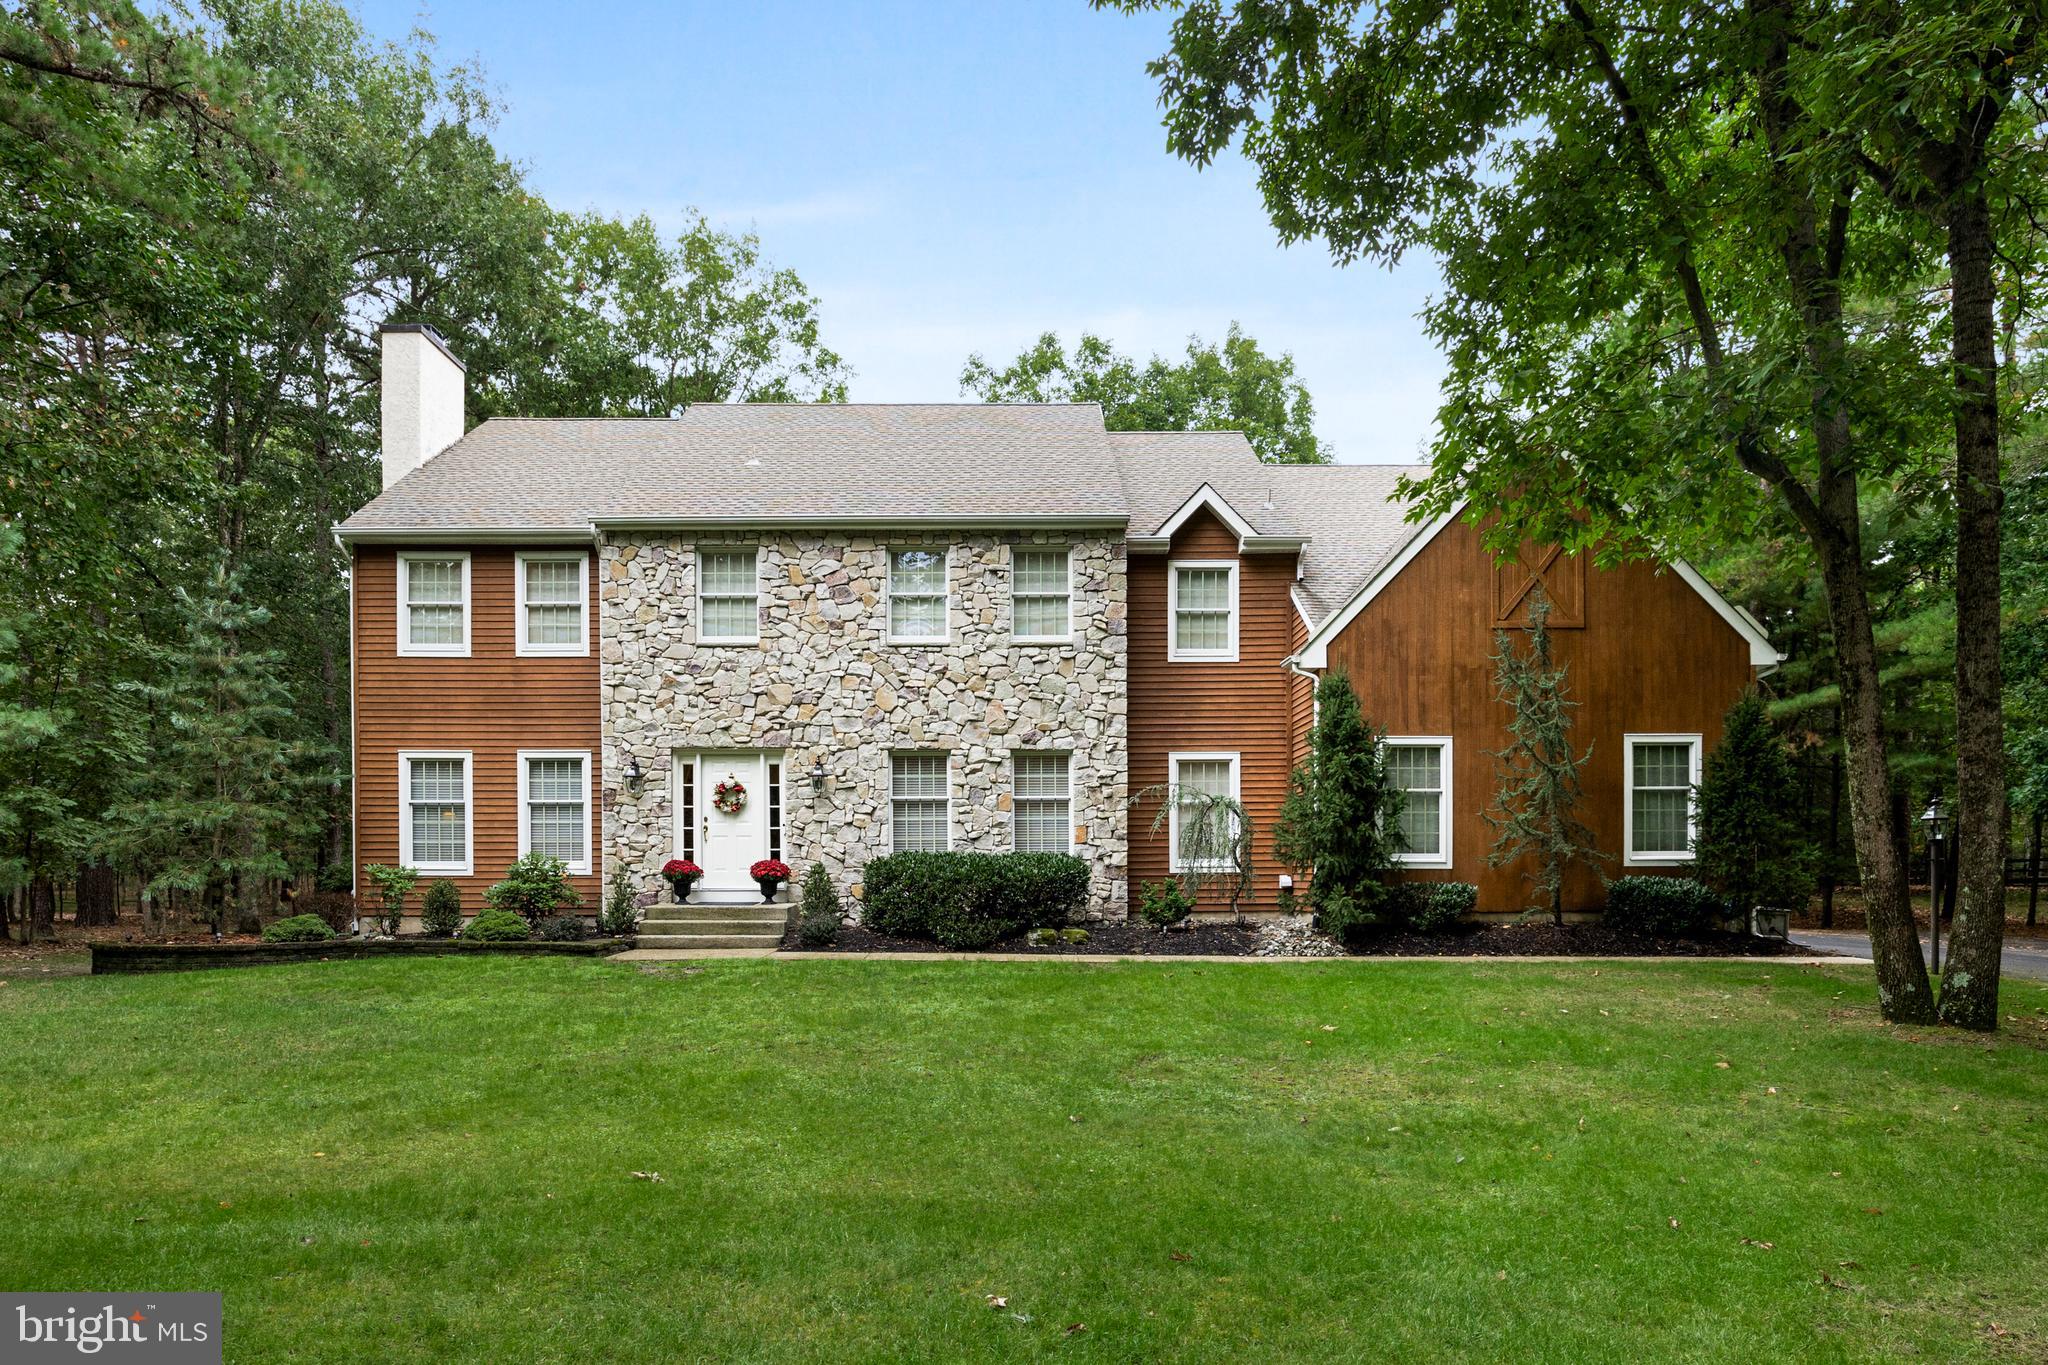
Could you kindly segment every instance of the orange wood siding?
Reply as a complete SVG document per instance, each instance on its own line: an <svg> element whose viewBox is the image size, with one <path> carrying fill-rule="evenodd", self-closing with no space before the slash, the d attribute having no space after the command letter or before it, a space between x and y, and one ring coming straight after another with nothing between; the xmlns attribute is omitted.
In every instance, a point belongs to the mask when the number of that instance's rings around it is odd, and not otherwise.
<svg viewBox="0 0 2048 1365"><path fill-rule="evenodd" d="M1484 864L1493 836L1480 814L1493 804L1496 751L1506 746L1509 710L1495 699L1491 665L1496 570L1475 529L1461 522L1442 531L1329 646L1330 665L1347 671L1369 721L1393 734L1452 735L1452 868L1412 872L1412 877L1475 882L1481 911L1519 911L1534 899L1523 865L1490 869ZM1723 714L1753 681L1747 642L1675 574L1641 562L1610 570L1585 567L1584 627L1553 632L1556 655L1568 668L1569 695L1580 704L1574 718L1574 747L1592 752L1581 774L1585 800L1578 813L1612 857L1603 867L1609 877L1660 870L1622 865L1625 733L1699 733L1709 753L1720 737ZM1593 909L1605 903L1604 889L1595 874L1581 867L1566 878L1566 909Z"/></svg>
<svg viewBox="0 0 2048 1365"><path fill-rule="evenodd" d="M1205 511L1190 519L1174 537L1170 554L1132 555L1129 568L1130 617L1129 664L1130 787L1133 793L1169 781L1169 752L1238 752L1241 798L1253 822L1256 878L1242 907L1271 906L1280 867L1272 855L1272 827L1291 772L1295 687L1281 664L1297 643L1297 616L1289 596L1298 557L1292 554L1238 555L1235 535ZM1239 646L1237 663L1168 661L1168 561L1185 557L1239 562ZM1131 812L1131 901L1135 910L1141 885L1167 876L1170 859L1166 830L1155 837L1149 831L1159 803L1149 798ZM1223 898L1204 896L1204 909L1224 909Z"/></svg>
<svg viewBox="0 0 2048 1365"><path fill-rule="evenodd" d="M466 915L482 908L482 893L518 855L518 750L525 749L589 750L593 875L572 878L592 914L597 909L602 863L600 786L602 766L596 627L596 564L589 574L590 655L582 657L519 657L515 652L514 547L471 548L471 656L464 658L400 657L397 653L396 552L388 547L358 547L354 560L355 783L357 886L367 912L375 891L359 866L399 862L399 751L446 749L472 751L472 877L456 878ZM417 913L417 891L408 910Z"/></svg>

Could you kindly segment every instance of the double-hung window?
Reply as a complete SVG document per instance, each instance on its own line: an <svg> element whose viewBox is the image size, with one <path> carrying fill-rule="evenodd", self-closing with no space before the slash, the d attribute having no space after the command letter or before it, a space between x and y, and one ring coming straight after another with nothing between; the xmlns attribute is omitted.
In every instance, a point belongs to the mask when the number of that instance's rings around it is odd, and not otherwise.
<svg viewBox="0 0 2048 1365"><path fill-rule="evenodd" d="M1239 755L1235 753L1177 753L1169 755L1173 806L1170 818L1171 862L1173 871L1225 868L1230 862L1229 851L1237 835L1236 818L1229 810L1207 799L1218 797L1239 798Z"/></svg>
<svg viewBox="0 0 2048 1365"><path fill-rule="evenodd" d="M428 554L400 553L397 559L399 613L397 627L397 652L402 655L463 657L470 653L470 557L466 552L444 552Z"/></svg>
<svg viewBox="0 0 2048 1365"><path fill-rule="evenodd" d="M1399 823L1402 847L1395 855L1398 862L1411 866L1450 867L1452 859L1450 812L1452 739L1445 736L1399 736L1385 740L1385 763L1390 785L1403 791L1405 800Z"/></svg>
<svg viewBox="0 0 2048 1365"><path fill-rule="evenodd" d="M1017 640L1064 641L1070 640L1070 553L1067 549L1019 548L1013 557L1013 630Z"/></svg>
<svg viewBox="0 0 2048 1365"><path fill-rule="evenodd" d="M892 642L917 644L944 642L948 635L947 604L947 552L944 547L896 548L889 553L888 595L889 632Z"/></svg>
<svg viewBox="0 0 2048 1365"><path fill-rule="evenodd" d="M946 851L951 845L951 820L948 757L942 753L894 754L891 763L891 846L893 852Z"/></svg>
<svg viewBox="0 0 2048 1365"><path fill-rule="evenodd" d="M1013 796L1014 846L1017 852L1069 853L1074 848L1070 778L1070 758L1067 754L1019 752L1013 755Z"/></svg>
<svg viewBox="0 0 2048 1365"><path fill-rule="evenodd" d="M1169 661L1235 661L1238 656L1238 599L1237 566L1234 561L1174 561L1169 564Z"/></svg>
<svg viewBox="0 0 2048 1365"><path fill-rule="evenodd" d="M518 607L516 654L528 656L580 656L588 654L586 605L588 598L588 557L582 553L521 553L515 556Z"/></svg>
<svg viewBox="0 0 2048 1365"><path fill-rule="evenodd" d="M563 860L571 873L587 874L591 867L589 831L589 753L585 751L523 751L519 752L520 854L538 853Z"/></svg>
<svg viewBox="0 0 2048 1365"><path fill-rule="evenodd" d="M1624 864L1647 865L1690 862L1694 832L1694 790L1698 782L1702 737L1695 734L1632 734L1624 737L1626 791Z"/></svg>
<svg viewBox="0 0 2048 1365"><path fill-rule="evenodd" d="M757 550L750 546L726 548L701 547L698 553L699 579L699 642L751 644L759 640L759 563Z"/></svg>
<svg viewBox="0 0 2048 1365"><path fill-rule="evenodd" d="M400 809L399 813L400 863L425 873L468 876L472 870L471 754L467 751L407 752L399 754Z"/></svg>

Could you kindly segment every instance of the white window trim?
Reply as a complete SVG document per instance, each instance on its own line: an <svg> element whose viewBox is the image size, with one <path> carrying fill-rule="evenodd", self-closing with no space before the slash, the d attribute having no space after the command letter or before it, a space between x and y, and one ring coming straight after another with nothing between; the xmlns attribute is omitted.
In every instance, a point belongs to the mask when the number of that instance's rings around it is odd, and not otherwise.
<svg viewBox="0 0 2048 1365"><path fill-rule="evenodd" d="M894 761L900 757L942 757L944 761L946 817L946 851L953 851L957 846L955 785L953 777L951 751L923 749L890 750L888 804L889 846L890 852L926 850L898 850L895 844L895 812ZM930 798L905 798L923 800Z"/></svg>
<svg viewBox="0 0 2048 1365"><path fill-rule="evenodd" d="M401 551L397 555L397 587L396 654L409 657L468 657L471 652L471 624L473 605L470 553L465 551L420 552L410 553ZM409 586L410 564L417 561L441 561L458 560L461 567L462 638L459 644L413 644L410 639L410 613Z"/></svg>
<svg viewBox="0 0 2048 1365"><path fill-rule="evenodd" d="M472 751L437 750L423 751L399 751L397 756L398 774L399 863L425 875L448 876L473 876L475 854L474 757ZM410 816L410 767L415 760L439 760L458 759L463 762L463 788L466 859L460 863L417 863L412 854L412 826Z"/></svg>
<svg viewBox="0 0 2048 1365"><path fill-rule="evenodd" d="M531 851L531 828L528 816L530 777L528 760L577 759L583 763L583 801L585 834L582 859L578 860L565 860L568 873L578 875L589 875L592 869L591 846L594 833L591 792L592 754L586 750L519 750L517 754L517 799L518 855L523 858Z"/></svg>
<svg viewBox="0 0 2048 1365"><path fill-rule="evenodd" d="M912 544L890 544L885 549L885 588L883 603L885 637L890 645L913 647L934 647L949 644L951 639L951 545L939 546ZM935 549L940 553L942 560L942 586L939 596L942 606L943 633L938 636L897 636L894 631L893 611L894 589L894 562L899 551L930 551ZM930 594L913 594L917 597L924 597Z"/></svg>
<svg viewBox="0 0 2048 1365"><path fill-rule="evenodd" d="M758 545L752 547L754 555L753 632L744 635L720 636L706 633L704 557L706 553L743 553L748 547L741 545L711 545L696 546L694 561L696 584L696 621L698 629L697 643L708 645L757 645L760 641L759 619L761 604L762 548Z"/></svg>
<svg viewBox="0 0 2048 1365"><path fill-rule="evenodd" d="M1169 850L1170 870L1176 873L1197 870L1197 865L1183 859L1180 850L1181 803L1178 798L1179 768L1184 761L1226 761L1230 764L1229 797L1241 802L1241 753L1236 751L1175 751L1167 754L1170 811L1169 826ZM1201 864L1200 870L1218 870L1223 864Z"/></svg>
<svg viewBox="0 0 2048 1365"><path fill-rule="evenodd" d="M1018 851L1017 828L1018 804L1019 800L1047 800L1051 798L1021 798L1018 793L1017 772L1017 759L1021 756L1063 757L1067 760L1067 784L1065 800L1068 808L1068 817L1065 823L1066 837L1064 852L1071 854L1077 852L1078 846L1075 839L1074 800L1074 755L1070 750L1050 749L1025 749L1010 751L1011 817L1011 851Z"/></svg>
<svg viewBox="0 0 2048 1365"><path fill-rule="evenodd" d="M1073 641L1073 619L1074 575L1073 548L1069 546L1031 544L1016 546L1012 553L1011 566L1011 596L1013 637L1016 642L1030 644L1067 644ZM1067 564L1067 590L1064 598L1067 629L1061 632L1043 635L1027 635L1016 630L1017 606L1019 596L1016 558L1018 553L1060 553L1065 557ZM1050 594L1023 594L1032 598L1046 597Z"/></svg>
<svg viewBox="0 0 2048 1365"><path fill-rule="evenodd" d="M1694 859L1691 846L1697 836L1697 793L1701 778L1703 735L1696 733L1630 733L1624 735L1622 748L1624 789L1622 858L1624 866L1669 866L1690 864ZM1633 850L1634 749L1639 744L1687 744L1690 749L1689 786L1687 825L1687 847L1684 851L1639 853Z"/></svg>
<svg viewBox="0 0 2048 1365"><path fill-rule="evenodd" d="M1394 854L1395 862L1407 867L1447 869L1453 865L1453 738L1447 735L1388 735L1382 741L1383 746L1437 747L1440 751L1441 779L1439 803L1439 826L1440 852L1435 854L1416 853L1404 851Z"/></svg>
<svg viewBox="0 0 2048 1365"><path fill-rule="evenodd" d="M1178 662L1237 662L1239 658L1239 566L1237 560L1195 559L1173 559L1168 562L1167 602L1168 660ZM1177 643L1178 605L1178 574L1183 569L1228 569L1227 608L1227 645L1221 650L1182 649Z"/></svg>
<svg viewBox="0 0 2048 1365"><path fill-rule="evenodd" d="M558 657L588 656L589 651L589 554L582 552L536 552L515 553L515 652L517 656ZM525 569L527 562L576 562L579 568L577 601L579 626L578 639L574 644L535 644L528 641L529 619L525 595L527 584Z"/></svg>

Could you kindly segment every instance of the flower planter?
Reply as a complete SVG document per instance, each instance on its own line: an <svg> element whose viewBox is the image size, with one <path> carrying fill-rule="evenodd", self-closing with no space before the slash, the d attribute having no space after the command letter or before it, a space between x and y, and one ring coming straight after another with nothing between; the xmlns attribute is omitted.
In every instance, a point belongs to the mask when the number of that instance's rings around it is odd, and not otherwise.
<svg viewBox="0 0 2048 1365"><path fill-rule="evenodd" d="M790 879L791 869L779 860L770 858L757 861L749 869L750 875L763 893L764 904L772 902L781 885Z"/></svg>
<svg viewBox="0 0 2048 1365"><path fill-rule="evenodd" d="M693 862L685 859L670 859L661 870L661 876L668 882L677 904L686 903L696 883L702 875L702 869Z"/></svg>
<svg viewBox="0 0 2048 1365"><path fill-rule="evenodd" d="M757 885L762 892L764 903L773 903L780 887L783 883L782 879L769 877L760 877L755 879Z"/></svg>

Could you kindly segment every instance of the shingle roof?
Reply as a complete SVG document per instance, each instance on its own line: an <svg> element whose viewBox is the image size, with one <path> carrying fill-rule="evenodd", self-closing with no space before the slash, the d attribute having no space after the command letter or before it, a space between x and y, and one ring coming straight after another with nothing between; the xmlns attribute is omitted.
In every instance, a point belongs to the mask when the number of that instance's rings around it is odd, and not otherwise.
<svg viewBox="0 0 2048 1365"><path fill-rule="evenodd" d="M1116 432L1109 436L1122 465L1132 535L1145 535L1158 529L1206 482L1261 535L1301 535L1299 528L1274 497L1284 467L1262 463L1241 431L1208 432Z"/></svg>
<svg viewBox="0 0 2048 1365"><path fill-rule="evenodd" d="M401 531L583 529L594 520L622 518L761 519L1124 518L1123 484L1096 405L1021 405L701 404L675 419L493 419L482 424L346 519L343 534Z"/></svg>

